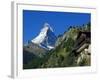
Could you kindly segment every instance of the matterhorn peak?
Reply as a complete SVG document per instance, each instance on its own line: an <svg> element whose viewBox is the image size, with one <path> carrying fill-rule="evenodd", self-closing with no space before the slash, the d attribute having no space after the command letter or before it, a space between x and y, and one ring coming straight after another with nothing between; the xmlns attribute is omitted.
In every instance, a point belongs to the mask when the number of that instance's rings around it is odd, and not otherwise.
<svg viewBox="0 0 100 80"><path fill-rule="evenodd" d="M49 24L48 23L44 23L44 25L42 29L41 28L41 32L49 30L50 29L53 33L53 30Z"/></svg>
<svg viewBox="0 0 100 80"><path fill-rule="evenodd" d="M50 27L50 25L46 22L45 24L44 22L44 27Z"/></svg>
<svg viewBox="0 0 100 80"><path fill-rule="evenodd" d="M41 46L45 48L50 49L54 48L56 40L56 37L54 33L52 28L51 27L48 23L44 23L43 27L40 32L38 36L32 40L31 39L32 42Z"/></svg>

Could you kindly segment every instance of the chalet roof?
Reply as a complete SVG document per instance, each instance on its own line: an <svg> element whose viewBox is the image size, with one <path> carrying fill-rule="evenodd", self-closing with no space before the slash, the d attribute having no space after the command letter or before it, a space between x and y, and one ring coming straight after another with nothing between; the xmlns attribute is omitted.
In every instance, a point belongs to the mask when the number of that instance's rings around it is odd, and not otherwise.
<svg viewBox="0 0 100 80"><path fill-rule="evenodd" d="M78 33L78 35L76 39L75 44L73 50L74 52L81 51L85 48L88 47L88 46L91 42L91 32L81 31ZM78 49L82 48L81 49L81 50ZM85 45L85 46L84 47L84 45Z"/></svg>
<svg viewBox="0 0 100 80"><path fill-rule="evenodd" d="M81 37L79 36L91 38L91 32L87 31L89 32L85 31L79 31L77 38L77 39ZM86 36L83 36L84 35Z"/></svg>

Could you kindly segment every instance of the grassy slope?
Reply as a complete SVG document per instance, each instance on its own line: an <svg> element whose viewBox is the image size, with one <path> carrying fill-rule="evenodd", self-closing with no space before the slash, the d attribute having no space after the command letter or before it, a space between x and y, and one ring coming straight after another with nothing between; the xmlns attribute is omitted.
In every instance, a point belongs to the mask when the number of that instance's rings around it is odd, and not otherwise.
<svg viewBox="0 0 100 80"><path fill-rule="evenodd" d="M85 31L90 31L90 24L87 24L87 26L80 28L76 27L75 29L75 27L68 30L68 32L66 32L61 36L60 37L57 43L59 43L54 50L49 51L44 57L40 58L35 58L29 62L29 63L25 65L25 67L30 68L46 68L61 67L66 67L81 66L90 65L90 56L86 56L86 58L84 58L80 64L77 64L76 61L80 56L74 57L76 56L72 53L72 49L75 43L77 35L78 35L78 31L80 30Z"/></svg>

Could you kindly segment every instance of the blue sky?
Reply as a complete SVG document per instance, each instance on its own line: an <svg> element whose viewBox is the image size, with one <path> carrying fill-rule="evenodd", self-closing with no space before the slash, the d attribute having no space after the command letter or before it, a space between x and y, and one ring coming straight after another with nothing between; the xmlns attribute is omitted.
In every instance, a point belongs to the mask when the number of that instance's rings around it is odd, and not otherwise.
<svg viewBox="0 0 100 80"><path fill-rule="evenodd" d="M43 27L44 23L46 23L50 24L50 25L53 29L55 33L55 35L57 35L61 34L68 29L69 26L80 26L84 24L86 24L91 21L91 14L87 13L79 13L63 12L59 12L39 11L27 10L23 10L23 42L26 43L27 43L27 41L32 39L36 37L39 33L40 31Z"/></svg>

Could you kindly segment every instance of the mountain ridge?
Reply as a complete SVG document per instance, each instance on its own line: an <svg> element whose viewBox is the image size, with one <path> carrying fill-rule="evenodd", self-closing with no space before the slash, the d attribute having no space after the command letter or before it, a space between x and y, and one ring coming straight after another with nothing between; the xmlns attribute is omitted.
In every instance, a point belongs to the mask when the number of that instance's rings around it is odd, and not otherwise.
<svg viewBox="0 0 100 80"><path fill-rule="evenodd" d="M41 30L38 36L31 40L32 43L37 44L42 47L49 50L53 49L55 46L56 39L56 35L54 34L53 30L48 23L45 23L43 28Z"/></svg>

